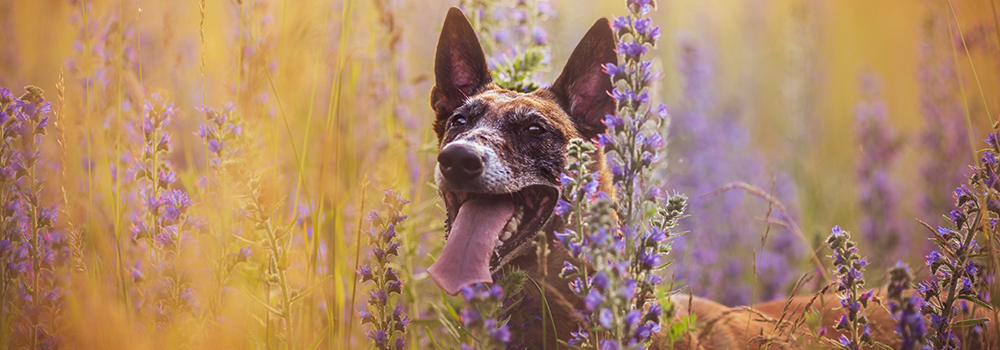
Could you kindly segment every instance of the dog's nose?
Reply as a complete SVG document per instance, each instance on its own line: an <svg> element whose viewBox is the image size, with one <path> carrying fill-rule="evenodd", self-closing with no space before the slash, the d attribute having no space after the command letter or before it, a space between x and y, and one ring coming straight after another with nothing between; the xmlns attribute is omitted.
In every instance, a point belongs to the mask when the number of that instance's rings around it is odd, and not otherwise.
<svg viewBox="0 0 1000 350"><path fill-rule="evenodd" d="M482 173L483 169L483 161L481 156L467 145L448 145L439 153L438 160L441 172L447 179L456 182L461 182L474 179Z"/></svg>

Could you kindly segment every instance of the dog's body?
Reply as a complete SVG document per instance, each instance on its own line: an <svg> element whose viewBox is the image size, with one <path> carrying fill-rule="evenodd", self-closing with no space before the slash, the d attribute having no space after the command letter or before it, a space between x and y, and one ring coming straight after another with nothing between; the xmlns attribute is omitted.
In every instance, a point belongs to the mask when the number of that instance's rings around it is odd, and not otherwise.
<svg viewBox="0 0 1000 350"><path fill-rule="evenodd" d="M607 20L602 18L591 28L571 55L564 70L551 87L528 93L520 93L501 89L492 83L483 52L473 28L460 10L453 8L449 11L438 44L435 63L436 84L431 93L431 104L436 114L434 128L439 140L439 155L435 178L447 208L447 241L439 259L427 270L435 281L448 294L456 294L462 286L479 282L492 282L492 274L507 266L524 270L534 282L544 281L545 297L549 312L543 322L552 327L532 327L518 336L531 348L560 349L559 340L565 341L584 324L576 310L584 308L581 299L569 289L569 281L557 278L565 260L574 262L566 249L555 244L553 233L564 225L552 211L560 192L559 176L566 165L566 146L571 138L592 139L606 129L602 122L605 115L614 113L614 101L609 95L611 81L601 70L602 63L617 63L614 38ZM677 349L793 348L800 346L807 327L798 318L810 309L830 310L838 306L827 294L825 304L806 296L754 305L754 311L729 307L697 297L675 295L674 302L678 307L677 320L694 314L702 328L685 336L672 346ZM883 308L877 308L871 318L877 340L890 345L898 344L894 333L895 323ZM552 250L547 259L547 274L543 279L534 249L535 232L547 233ZM598 171L601 190L613 193L603 154L597 151L594 171ZM830 340L841 336L833 327L841 312L821 312ZM534 283L526 283L525 290L530 300L541 300L541 293ZM653 348L667 348L665 330L653 339ZM781 327L774 326L781 319Z"/></svg>

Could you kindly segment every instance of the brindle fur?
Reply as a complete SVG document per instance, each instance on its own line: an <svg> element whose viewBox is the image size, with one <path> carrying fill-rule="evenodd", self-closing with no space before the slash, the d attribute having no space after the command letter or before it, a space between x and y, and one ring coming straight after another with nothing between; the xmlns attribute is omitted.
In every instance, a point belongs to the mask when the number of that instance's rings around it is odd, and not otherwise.
<svg viewBox="0 0 1000 350"><path fill-rule="evenodd" d="M564 70L551 87L527 93L504 90L492 83L483 52L471 25L459 9L453 7L448 13L438 44L435 64L436 84L431 93L431 105L436 114L434 128L439 140L439 150L461 136L468 141L487 144L511 170L512 181L499 187L483 190L492 193L510 193L532 183L559 187L558 177L566 164L565 151L568 140L578 137L591 139L606 129L602 122L605 114L614 112L614 100L608 95L613 86L599 66L609 62L618 63L613 36L606 18L598 20L573 52ZM652 349L719 349L796 348L804 344L816 344L804 322L796 327L774 327L775 321L794 322L811 309L821 310L829 339L837 339L841 334L832 328L840 316L835 296L828 294L820 298L807 295L753 305L753 312L740 308L730 308L712 301L687 295L673 296L678 309L675 321L695 314L701 332L689 334L671 346L666 344L666 328L653 339ZM569 289L569 281L557 277L565 261L575 262L564 248L558 245L552 233L562 227L562 221L550 219L543 229L548 235L551 252L547 259L546 275L543 279L533 247L526 246L514 250L504 269L517 268L527 272L531 280L540 283L544 280L545 297L550 313L545 319L545 336L541 325L536 325L520 336L532 349L562 349L557 340L566 341L583 323L575 310L583 308L581 299ZM875 306L871 319L877 341L893 346L899 345L894 333L895 323L883 307ZM613 194L610 172L605 168L605 156L599 150L594 170L599 172L600 189ZM528 135L521 130L532 122L545 126L547 132L542 135ZM449 128L448 123L457 113L469 119L465 128ZM541 293L534 283L528 282L524 288L531 300L542 300ZM487 128L478 135L465 135L474 126ZM442 191L449 189L447 181L442 182Z"/></svg>

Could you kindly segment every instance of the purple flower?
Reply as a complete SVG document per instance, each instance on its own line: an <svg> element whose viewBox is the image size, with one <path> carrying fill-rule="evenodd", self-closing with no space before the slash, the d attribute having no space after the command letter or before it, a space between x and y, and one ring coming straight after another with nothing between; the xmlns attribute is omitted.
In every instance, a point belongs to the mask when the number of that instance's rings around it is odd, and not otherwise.
<svg viewBox="0 0 1000 350"><path fill-rule="evenodd" d="M942 258L942 257L939 252L935 251L933 251L928 255L926 257L926 265L934 267Z"/></svg>
<svg viewBox="0 0 1000 350"><path fill-rule="evenodd" d="M357 312L357 316L362 319L362 324L371 323L375 321L375 319L373 315L369 312L362 306L360 310L358 311Z"/></svg>
<svg viewBox="0 0 1000 350"><path fill-rule="evenodd" d="M575 182L575 180L567 175L566 173L562 173L560 177L560 181L564 186L567 185L571 184Z"/></svg>
<svg viewBox="0 0 1000 350"><path fill-rule="evenodd" d="M613 136L610 136L602 133L597 135L597 139L598 143L601 147L609 147L614 145L615 143Z"/></svg>
<svg viewBox="0 0 1000 350"><path fill-rule="evenodd" d="M570 345L579 346L588 341L590 335L586 332L584 332L582 328L578 328L578 330L570 333L572 339L569 341Z"/></svg>
<svg viewBox="0 0 1000 350"><path fill-rule="evenodd" d="M623 69L616 65L612 63L607 63L601 66L603 67L602 71L613 78L617 76L622 73L623 73ZM604 124L610 127L613 125L608 125L607 118ZM615 118L613 115L608 115L606 117Z"/></svg>
<svg viewBox="0 0 1000 350"><path fill-rule="evenodd" d="M461 319L466 327L470 327L473 325L477 324L483 320L479 311L474 309L463 308L461 311Z"/></svg>
<svg viewBox="0 0 1000 350"><path fill-rule="evenodd" d="M177 181L177 177L176 172L164 169L159 172L158 178L160 182L160 187L166 187L171 184Z"/></svg>
<svg viewBox="0 0 1000 350"><path fill-rule="evenodd" d="M591 290L583 299L586 311L594 311L595 308L603 302L604 298L599 292L595 290Z"/></svg>
<svg viewBox="0 0 1000 350"><path fill-rule="evenodd" d="M496 300L501 300L504 296L504 292L502 287L498 284L493 284L489 290L489 292L488 296Z"/></svg>
<svg viewBox="0 0 1000 350"><path fill-rule="evenodd" d="M642 317L640 310L632 310L625 316L624 320L625 324L628 329L635 327L640 321ZM660 304L653 304L654 306L658 306Z"/></svg>
<svg viewBox="0 0 1000 350"><path fill-rule="evenodd" d="M629 16L619 16L612 19L612 30L622 36L622 31L627 31L631 26L632 18Z"/></svg>
<svg viewBox="0 0 1000 350"><path fill-rule="evenodd" d="M497 321L493 319L489 319L484 322L485 328L490 336L497 340L505 343L510 341L511 335L507 325L497 325Z"/></svg>
<svg viewBox="0 0 1000 350"><path fill-rule="evenodd" d="M600 310L598 320L599 324L608 329L612 328L614 320L614 316L610 309L605 308Z"/></svg>
<svg viewBox="0 0 1000 350"><path fill-rule="evenodd" d="M664 141L661 135L653 133L650 137L643 139L643 146L648 150L658 150L664 146Z"/></svg>
<svg viewBox="0 0 1000 350"><path fill-rule="evenodd" d="M161 233L155 237L155 242L162 246L173 246L174 244L174 240L171 234L167 233Z"/></svg>
<svg viewBox="0 0 1000 350"><path fill-rule="evenodd" d="M397 236L396 227L406 217L400 214L403 205L409 202L400 197L398 193L391 191L386 191L383 200L387 207L384 214L373 211L367 216L371 223L369 230L370 253L371 261L361 266L358 271L363 283L369 282L373 284L373 288L369 293L368 303L379 310L383 310L389 307L388 300L391 295L401 293L402 281L394 269L388 265L391 259L398 254L400 243L396 240ZM394 344L406 344L402 339L405 332L405 326L409 324L409 317L403 314L400 305L396 303L394 311L390 314L378 314L372 323L373 329L368 332L381 332L384 336L384 340L373 339L377 345L384 343L393 343L392 339L395 338ZM475 292L463 290L463 294L470 294L474 296Z"/></svg>
<svg viewBox="0 0 1000 350"><path fill-rule="evenodd" d="M154 132L154 128L153 121L147 117L143 119L143 122L141 126L141 130L149 137Z"/></svg>
<svg viewBox="0 0 1000 350"><path fill-rule="evenodd" d="M644 54L648 51L648 47L644 45L634 42L620 42L616 51L620 54L636 57L640 56Z"/></svg>
<svg viewBox="0 0 1000 350"><path fill-rule="evenodd" d="M37 223L38 227L51 227L55 222L57 218L57 209L53 206L49 207L45 207L41 208L41 212L39 214L38 221Z"/></svg>
<svg viewBox="0 0 1000 350"><path fill-rule="evenodd" d="M208 148L210 152L215 153L219 153L223 148L226 142L214 139L212 139L208 141Z"/></svg>
<svg viewBox="0 0 1000 350"><path fill-rule="evenodd" d="M249 260L252 256L253 253L250 246L243 246L245 247L241 247L238 253L237 257L237 261L239 262L243 262Z"/></svg>
<svg viewBox="0 0 1000 350"><path fill-rule="evenodd" d="M536 26L532 32L532 37L534 44L542 46L547 45L548 41L548 33L541 27Z"/></svg>
<svg viewBox="0 0 1000 350"><path fill-rule="evenodd" d="M567 202L561 199L559 199L554 209L555 214L561 216L565 214L571 209L571 205Z"/></svg>
<svg viewBox="0 0 1000 350"><path fill-rule="evenodd" d="M387 335L386 336L386 331L379 329L377 330L371 330L366 333L367 337L373 340L377 346L385 343Z"/></svg>
<svg viewBox="0 0 1000 350"><path fill-rule="evenodd" d="M181 209L186 208L192 205L193 203L188 197L187 193L181 190L172 190L164 195L161 200L164 204Z"/></svg>

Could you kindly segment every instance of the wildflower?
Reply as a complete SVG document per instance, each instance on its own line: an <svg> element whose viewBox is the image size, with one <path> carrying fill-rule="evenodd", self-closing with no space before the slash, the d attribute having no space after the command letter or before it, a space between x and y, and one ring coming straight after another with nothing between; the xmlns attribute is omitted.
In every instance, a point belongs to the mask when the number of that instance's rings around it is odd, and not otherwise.
<svg viewBox="0 0 1000 350"><path fill-rule="evenodd" d="M497 321L493 319L489 319L484 322L484 326L486 329L488 334L496 340L505 343L511 341L511 334L507 326L508 325L498 325Z"/></svg>
<svg viewBox="0 0 1000 350"><path fill-rule="evenodd" d="M35 167L41 159L41 143L47 131L51 103L45 100L42 89L34 86L27 86L23 95L15 97L9 89L0 88L0 215L0 255L7 273L0 277L0 290L9 291L10 298L4 299L6 317L10 317L12 331L9 343L26 347L42 347L59 342L58 335L45 331L57 327L56 318L62 307L60 281L64 279L63 270L57 268L56 264L62 261L59 251L65 248L64 242L55 228L57 216L56 207L41 204L43 180Z"/></svg>
<svg viewBox="0 0 1000 350"><path fill-rule="evenodd" d="M505 297L504 288L500 285L505 281L500 281L491 285L483 283L464 286L461 293L465 302L465 306L461 311L462 322L473 334L487 334L489 338L481 339L478 348L483 349L502 348L511 343L512 337L508 322L510 318L501 316L496 314L503 302ZM463 348L471 348L468 344L463 344ZM506 318L508 321L500 321Z"/></svg>
<svg viewBox="0 0 1000 350"><path fill-rule="evenodd" d="M205 123L200 126L196 134L204 140L211 157L210 164L214 166L221 166L235 161L234 156L240 154L243 150L245 141L242 135L242 118L236 114L235 104L227 103L223 109L213 109L203 105L198 108L205 116Z"/></svg>
<svg viewBox="0 0 1000 350"><path fill-rule="evenodd" d="M998 165L995 154L1000 153L995 144L996 136L991 134L985 140L991 149L985 150L969 179L969 183L976 191L963 184L954 190L955 208L947 215L954 227L938 227L931 240L940 248L927 255L925 263L929 266L932 273L930 278L917 284L919 293L907 301L901 300L896 302L900 325L918 324L914 316L923 313L930 316L930 331L924 339L923 329L903 328L900 333L913 338L909 343L904 336L904 343L918 345L926 339L927 344L940 349L948 349L961 347L953 329L960 312L968 312L968 300L986 303L989 298L982 270L976 261L982 254L982 249L976 241L976 233L983 230L981 224L993 225L993 221L967 219L974 216L978 218L985 214L994 220L1000 206L994 200L1000 194L995 185ZM984 202L988 205L985 209L979 206Z"/></svg>
<svg viewBox="0 0 1000 350"><path fill-rule="evenodd" d="M908 235L903 234L906 225L902 217L897 215L900 195L897 182L888 181L891 177L890 171L893 164L899 157L903 145L901 137L897 136L888 119L887 107L880 98L881 87L875 72L863 72L859 78L859 89L863 97L854 105L855 131L861 148L865 150L857 161L856 168L856 176L858 180L857 196L861 208L871 208L862 212L860 231L864 234L863 239L877 250L885 253L873 257L878 265L887 265L891 263L890 258L895 250L908 245Z"/></svg>
<svg viewBox="0 0 1000 350"><path fill-rule="evenodd" d="M604 147L614 178L614 184L620 199L618 204L599 189L596 176L588 167L597 148L594 144L578 139L571 140L568 149L569 164L561 176L564 200L572 208L558 211L569 227L555 235L577 260L586 262L586 268L594 272L590 278L577 273L583 266L566 265L561 272L563 277L575 277L570 286L583 300L584 309L580 311L593 331L613 336L594 344L582 330L571 334L570 344L583 348L616 349L632 349L644 347L652 333L658 330L663 308L652 300L657 286L662 280L655 272L662 264L663 255L669 251L670 230L683 215L686 199L681 195L670 196L667 203L659 202L666 198L651 189L651 169L665 143L658 131L662 118L648 118L649 93L647 87L654 74L642 57L655 42L659 31L645 15L654 5L648 1L627 1L630 15L613 19L612 29L617 41L618 55L624 62L604 64L603 69L615 86L611 93L618 106L617 114L604 116L607 133L597 136L597 146ZM659 208L652 217L644 210L649 207ZM618 221L612 219L612 213L617 215Z"/></svg>
<svg viewBox="0 0 1000 350"><path fill-rule="evenodd" d="M239 262L243 262L249 260L252 256L253 252L250 246L243 246L245 247L241 247L238 253L237 257L237 261Z"/></svg>
<svg viewBox="0 0 1000 350"><path fill-rule="evenodd" d="M691 292L729 305L743 305L751 303L750 297L755 295L757 300L768 300L782 297L787 285L794 283L804 249L796 243L792 234L770 234L766 246L753 250L729 242L747 242L756 239L747 235L758 235L759 231L747 226L731 224L758 222L754 216L767 211L767 204L753 202L741 193L725 192L707 200L693 201L688 209L691 218L684 221L679 231L690 230L699 235L682 235L674 240L673 251L685 255L686 263L673 265L669 276L676 275L676 280L686 284ZM676 44L678 55L675 60L682 89L682 102L670 107L669 122L663 128L668 129L670 166L657 172L658 177L668 179L667 184L681 192L702 194L711 192L736 179L752 184L771 184L776 175L760 166L764 163L763 153L754 149L750 132L740 121L741 109L715 107L724 103L713 83L717 80L710 47L691 36L680 36ZM787 180L786 174L778 173L772 197L780 199L794 214L795 183ZM723 276L744 276L755 275L751 283ZM658 119L667 116L667 108L663 106L656 110ZM756 275L750 260L760 260ZM716 220L717 214L725 212L728 220ZM728 288L716 288L724 284Z"/></svg>
<svg viewBox="0 0 1000 350"><path fill-rule="evenodd" d="M872 291L861 292L865 285L863 274L864 267L868 263L857 254L857 249L848 232L843 230L839 226L835 226L827 240L828 247L835 252L830 256L834 258L834 272L838 279L837 283L842 307L847 310L840 318L835 328L841 330L847 331L847 336L841 336L840 341L841 347L847 349L858 349L862 346L875 345L869 330L866 310L868 305L868 301L872 298Z"/></svg>
<svg viewBox="0 0 1000 350"><path fill-rule="evenodd" d="M953 37L949 34L950 18L947 11L947 5L936 4L928 13L919 43L920 50L917 58L918 70L920 112L923 116L923 127L918 138L922 160L918 166L923 189L919 198L919 209L923 212L919 216L934 226L943 224L939 215L953 209L952 204L946 197L939 195L950 189L946 186L964 182L967 154L971 143L964 119L960 87L957 83L959 72L955 70L955 58L952 54ZM991 136L987 135L988 144Z"/></svg>
<svg viewBox="0 0 1000 350"><path fill-rule="evenodd" d="M407 217L400 214L403 206L409 202L393 191L385 191L383 202L386 206L385 216L374 211L368 216L372 226L369 231L370 253L371 261L359 268L358 273L362 278L361 282L371 282L373 290L369 292L368 304L372 307L372 313L363 308L357 313L365 323L371 323L373 328L367 333L378 349L389 349L404 343L405 328L409 323L409 317L403 314L401 306L397 303L394 308L390 306L389 299L402 293L402 282L393 268L389 265L398 252L399 242L395 241L397 225Z"/></svg>
<svg viewBox="0 0 1000 350"><path fill-rule="evenodd" d="M164 327L172 321L173 315L185 312L201 312L196 294L189 282L178 282L173 276L182 273L174 262L181 250L193 238L187 231L195 229L196 221L188 219L187 210L193 203L183 189L169 189L179 179L166 158L171 149L171 136L165 129L177 111L173 103L157 93L153 93L151 99L144 101L142 122L139 126L143 141L138 156L133 159L131 170L139 184L138 195L143 205L130 227L134 240L148 245L153 251L142 250L150 255L140 256L134 265L138 268L145 259L151 268L144 272L134 267L133 272L137 299L136 303L141 315L153 318L158 327ZM181 307L177 310L163 308L167 303ZM180 283L177 287L163 289L162 285Z"/></svg>
<svg viewBox="0 0 1000 350"><path fill-rule="evenodd" d="M488 1L463 1L461 6L466 13L489 12L488 16L480 16L473 23L475 31L482 33L489 32L493 34L480 36L480 41L488 55L487 62L493 76L492 80L502 88L522 92L532 92L540 87L534 80L536 73L545 69L549 64L548 33L539 24L554 14L548 0L536 1L534 7L523 1L510 2Z"/></svg>

